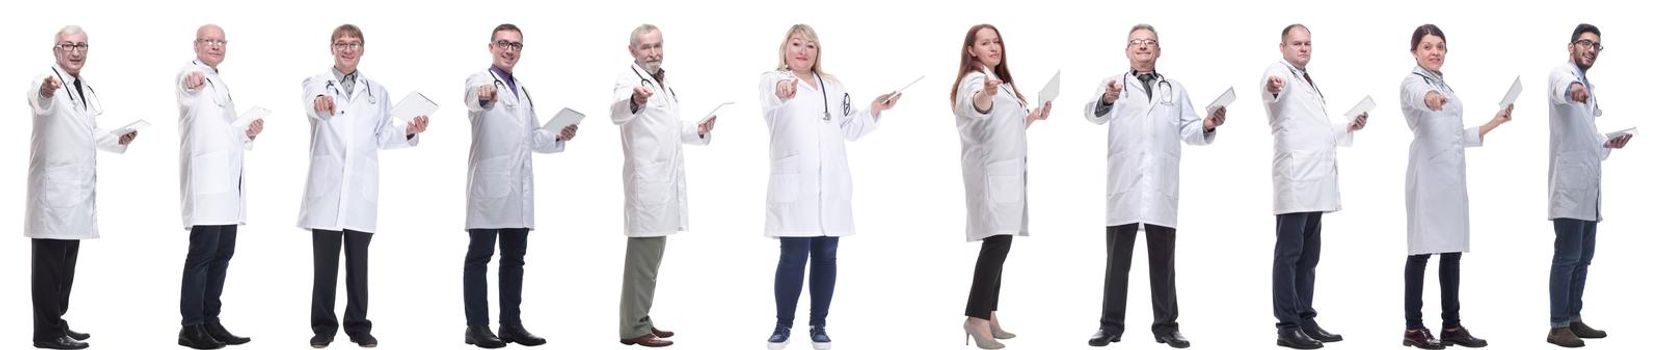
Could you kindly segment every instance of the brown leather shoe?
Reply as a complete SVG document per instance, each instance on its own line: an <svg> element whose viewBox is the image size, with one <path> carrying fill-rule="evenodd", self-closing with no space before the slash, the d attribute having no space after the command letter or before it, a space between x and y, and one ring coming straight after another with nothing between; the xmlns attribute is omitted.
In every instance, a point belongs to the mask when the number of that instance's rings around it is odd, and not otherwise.
<svg viewBox="0 0 1662 350"><path fill-rule="evenodd" d="M661 330L654 327L651 330L651 334L659 338L669 338L674 336L675 334L674 332L666 330Z"/></svg>
<svg viewBox="0 0 1662 350"><path fill-rule="evenodd" d="M1445 349L1444 345L1432 336L1429 330L1425 328L1418 328L1414 329L1409 329L1404 333L1403 346L1411 346L1422 349L1429 349L1436 350Z"/></svg>
<svg viewBox="0 0 1662 350"><path fill-rule="evenodd" d="M1456 326L1452 328L1446 328L1441 331L1441 342L1445 345L1457 345L1469 348L1480 348L1488 345L1486 340L1472 336L1468 330L1462 326Z"/></svg>
<svg viewBox="0 0 1662 350"><path fill-rule="evenodd" d="M1585 342L1581 338L1577 337L1569 327L1560 327L1550 329L1547 339L1547 342L1558 346L1570 348L1577 348L1585 346Z"/></svg>
<svg viewBox="0 0 1662 350"><path fill-rule="evenodd" d="M664 347L673 345L673 341L662 339L650 333L639 337L619 340L624 345L638 345L646 347Z"/></svg>

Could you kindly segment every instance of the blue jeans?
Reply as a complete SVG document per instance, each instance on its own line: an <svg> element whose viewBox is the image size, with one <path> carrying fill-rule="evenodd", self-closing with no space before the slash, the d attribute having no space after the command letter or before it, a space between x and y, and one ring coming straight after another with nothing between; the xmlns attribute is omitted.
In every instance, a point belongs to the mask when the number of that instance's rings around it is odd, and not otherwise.
<svg viewBox="0 0 1662 350"><path fill-rule="evenodd" d="M779 239L781 251L775 278L775 292L777 325L788 328L793 324L798 301L803 287L804 273L811 257L812 265L809 275L810 299L810 325L824 327L836 280L836 257L838 237L783 237Z"/></svg>
<svg viewBox="0 0 1662 350"><path fill-rule="evenodd" d="M1550 309L1550 320L1552 328L1567 327L1572 322L1579 321L1582 307L1582 298L1589 266L1594 254L1597 222L1572 219L1553 219L1556 235L1555 248L1549 276Z"/></svg>

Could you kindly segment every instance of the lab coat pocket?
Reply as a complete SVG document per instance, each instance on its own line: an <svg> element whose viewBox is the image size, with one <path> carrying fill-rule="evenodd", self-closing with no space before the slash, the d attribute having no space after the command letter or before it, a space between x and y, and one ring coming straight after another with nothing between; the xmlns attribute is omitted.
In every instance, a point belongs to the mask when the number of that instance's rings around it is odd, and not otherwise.
<svg viewBox="0 0 1662 350"><path fill-rule="evenodd" d="M506 197L515 186L516 181L509 170L509 156L503 155L486 158L476 170L475 177L476 182L473 187L473 195L483 198L499 198Z"/></svg>
<svg viewBox="0 0 1662 350"><path fill-rule="evenodd" d="M799 172L797 168L797 161L798 155L792 154L773 160L770 165L770 174L768 188L768 202L773 203L788 203L795 202L798 196L799 188Z"/></svg>
<svg viewBox="0 0 1662 350"><path fill-rule="evenodd" d="M83 166L71 165L67 166L48 167L45 172L44 187L42 192L45 198L43 200L47 207L60 208L92 205L91 196L91 183L83 180L88 171Z"/></svg>
<svg viewBox="0 0 1662 350"><path fill-rule="evenodd" d="M1587 164L1587 160L1578 158L1588 156L1579 154L1560 154L1556 157L1554 166L1556 169L1554 183L1564 190L1574 191L1578 192L1592 187L1598 181L1594 177L1591 167Z"/></svg>
<svg viewBox="0 0 1662 350"><path fill-rule="evenodd" d="M1021 168L1020 160L1006 160L994 162L987 169L987 190L993 202L1002 204L1019 202L1025 191L1025 184L1023 180L1023 172Z"/></svg>
<svg viewBox="0 0 1662 350"><path fill-rule="evenodd" d="M643 207L654 207L664 205L670 197L669 195L671 190L670 186L669 178L660 176L645 176L636 174L632 180L634 186L632 194L631 192L632 205Z"/></svg>
<svg viewBox="0 0 1662 350"><path fill-rule="evenodd" d="M197 196L230 192L233 186L230 178L231 172L228 152L221 151L192 156L189 172L192 194Z"/></svg>
<svg viewBox="0 0 1662 350"><path fill-rule="evenodd" d="M1154 178L1145 180L1154 182L1157 188L1161 193L1174 199L1178 197L1180 165L1177 156L1160 156L1154 158L1150 163L1154 168L1151 173L1154 174Z"/></svg>

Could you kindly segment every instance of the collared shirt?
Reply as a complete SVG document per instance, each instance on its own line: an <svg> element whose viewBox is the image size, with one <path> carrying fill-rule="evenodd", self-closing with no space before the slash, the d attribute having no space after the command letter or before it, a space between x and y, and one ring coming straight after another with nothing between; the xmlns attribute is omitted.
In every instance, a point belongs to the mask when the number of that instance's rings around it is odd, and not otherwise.
<svg viewBox="0 0 1662 350"><path fill-rule="evenodd" d="M517 98L518 96L517 80L513 77L512 73L506 71L494 65L489 69L502 78L505 82L509 90L512 91Z"/></svg>
<svg viewBox="0 0 1662 350"><path fill-rule="evenodd" d="M360 75L358 69L349 74L343 73L336 68L330 68L337 81L341 82L342 87L346 92L347 94L351 94L355 86L356 81Z"/></svg>

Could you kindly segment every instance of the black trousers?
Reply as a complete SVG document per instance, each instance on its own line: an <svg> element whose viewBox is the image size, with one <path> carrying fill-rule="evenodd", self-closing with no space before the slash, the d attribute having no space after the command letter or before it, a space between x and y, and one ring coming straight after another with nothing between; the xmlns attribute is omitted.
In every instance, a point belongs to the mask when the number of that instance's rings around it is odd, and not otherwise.
<svg viewBox="0 0 1662 350"><path fill-rule="evenodd" d="M520 310L524 271L524 256L527 250L528 228L514 228L510 229L469 229L470 241L464 262L463 277L464 307L468 326L488 326L490 322L487 293L488 287L486 278L487 266L496 248L499 235L502 254L499 263L499 301L501 306L500 323L507 325L517 325L521 323Z"/></svg>
<svg viewBox="0 0 1662 350"><path fill-rule="evenodd" d="M1013 240L1013 235L994 235L983 240L978 258L976 262L965 313L966 316L990 320L992 312L996 311L1000 293L1002 270Z"/></svg>
<svg viewBox="0 0 1662 350"><path fill-rule="evenodd" d="M220 298L223 291L229 262L234 255L237 233L237 225L224 225L206 226L198 225L191 228L189 240L189 247L182 274L180 301L180 310L182 317L182 325L187 326L202 324L218 324L222 305Z"/></svg>
<svg viewBox="0 0 1662 350"><path fill-rule="evenodd" d="M79 240L31 239L31 290L34 324L33 341L46 341L65 336L68 329L67 322L61 317L67 313L79 250Z"/></svg>
<svg viewBox="0 0 1662 350"><path fill-rule="evenodd" d="M313 230L313 234L314 268L314 279L312 295L311 327L315 335L334 336L340 325L334 313L336 286L343 241L346 266L347 305L345 315L345 331L350 336L370 333L372 324L367 318L367 252L373 233L348 230L342 231Z"/></svg>
<svg viewBox="0 0 1662 350"><path fill-rule="evenodd" d="M1277 215L1277 232L1272 269L1272 302L1274 314L1277 320L1276 326L1281 329L1291 329L1312 326L1317 313L1312 307L1316 267L1319 261L1321 252L1321 212L1301 212Z"/></svg>
<svg viewBox="0 0 1662 350"><path fill-rule="evenodd" d="M1459 308L1459 263L1463 253L1453 252L1440 254L1439 277L1443 324L1444 328L1452 328L1460 325ZM1424 286L1425 269L1431 253L1408 256L1405 271L1405 311L1406 325L1408 329L1425 328L1422 319L1422 297Z"/></svg>
<svg viewBox="0 0 1662 350"><path fill-rule="evenodd" d="M1176 295L1174 254L1176 229L1143 223L1148 239L1149 276L1154 317L1151 329L1155 335L1164 335L1178 330L1178 307ZM1123 334L1129 273L1138 227L1138 223L1107 227L1107 247L1108 255L1105 276L1103 304L1100 326L1107 335Z"/></svg>

